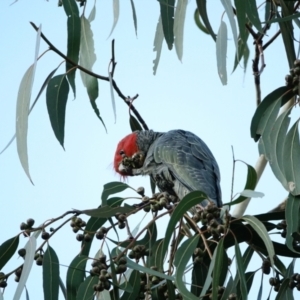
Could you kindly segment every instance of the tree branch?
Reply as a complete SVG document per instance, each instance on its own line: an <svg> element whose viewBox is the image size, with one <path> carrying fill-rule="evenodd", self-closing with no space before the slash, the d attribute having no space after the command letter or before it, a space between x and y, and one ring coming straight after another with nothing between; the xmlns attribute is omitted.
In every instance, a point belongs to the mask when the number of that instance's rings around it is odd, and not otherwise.
<svg viewBox="0 0 300 300"><path fill-rule="evenodd" d="M75 67L89 75L101 80L108 81L109 83L109 77L103 76L95 73L79 65L70 59L60 51L47 39L43 33L41 33L41 37L46 43L49 47L49 48ZM119 97L123 99L126 104L126 105L130 106L130 108L138 120L142 125L144 129L145 130L149 130L148 126L147 125L139 113L133 105L128 103L127 100L128 97L125 97L124 95L118 87L114 79L112 79L112 84L114 89L117 93ZM38 27L32 22L30 22L33 28L37 31ZM114 60L114 57L111 59ZM113 65L113 69L114 71L114 67Z"/></svg>

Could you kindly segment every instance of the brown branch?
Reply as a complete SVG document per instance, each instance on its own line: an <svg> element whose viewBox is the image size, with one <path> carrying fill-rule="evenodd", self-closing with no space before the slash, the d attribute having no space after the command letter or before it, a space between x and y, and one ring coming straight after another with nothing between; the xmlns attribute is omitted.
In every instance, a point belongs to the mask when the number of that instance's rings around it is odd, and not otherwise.
<svg viewBox="0 0 300 300"><path fill-rule="evenodd" d="M101 80L108 81L109 83L109 77L103 76L95 73L79 65L73 61L56 48L45 36L41 31L41 37L46 43L52 51L53 51L66 60L66 61L85 73L94 77ZM145 130L149 130L148 126L147 125L139 113L131 103L130 105L131 109L134 114L138 120L142 125L144 129ZM126 101L127 99L118 87L114 79L112 79L112 84L114 89L120 98L122 98L129 107L129 103ZM38 27L32 22L30 22L30 23L35 30L38 31Z"/></svg>

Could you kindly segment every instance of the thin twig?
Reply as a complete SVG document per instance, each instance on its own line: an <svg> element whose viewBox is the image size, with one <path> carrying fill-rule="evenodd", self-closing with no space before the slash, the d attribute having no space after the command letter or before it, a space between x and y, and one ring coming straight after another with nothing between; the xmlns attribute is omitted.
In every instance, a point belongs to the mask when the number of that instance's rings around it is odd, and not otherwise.
<svg viewBox="0 0 300 300"><path fill-rule="evenodd" d="M45 36L42 32L41 36L44 41L48 44L49 48L63 58L69 63L76 67L87 74L92 76L101 80L108 81L109 83L109 77L103 76L95 73L79 65L73 61L56 48ZM147 125L139 113L132 104L131 109L140 123L141 123L144 129L145 130L149 130L148 126ZM128 105L127 101L125 100L127 99L118 87L114 79L112 79L112 84L114 89L117 93L119 97L123 99L126 104ZM38 28L33 22L30 22L30 23L37 32Z"/></svg>

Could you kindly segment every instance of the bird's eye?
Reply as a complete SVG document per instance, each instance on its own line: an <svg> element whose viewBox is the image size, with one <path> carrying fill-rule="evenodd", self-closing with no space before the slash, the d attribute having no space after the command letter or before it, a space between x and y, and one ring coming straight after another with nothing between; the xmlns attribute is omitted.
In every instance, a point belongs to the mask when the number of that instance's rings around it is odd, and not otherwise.
<svg viewBox="0 0 300 300"><path fill-rule="evenodd" d="M125 154L124 150L120 150L119 154L121 155L121 156Z"/></svg>

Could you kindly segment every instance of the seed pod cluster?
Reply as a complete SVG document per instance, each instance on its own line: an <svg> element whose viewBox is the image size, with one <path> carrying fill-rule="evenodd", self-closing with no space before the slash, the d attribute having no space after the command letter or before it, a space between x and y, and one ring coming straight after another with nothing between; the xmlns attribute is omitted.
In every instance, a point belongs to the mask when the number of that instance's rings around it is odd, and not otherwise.
<svg viewBox="0 0 300 300"><path fill-rule="evenodd" d="M219 223L218 219L220 218L220 210L213 202L209 202L209 204L200 211L195 212L193 216L193 220L196 222L197 222L201 221L203 225L206 225L211 222L214 224L216 220L219 225ZM213 221L211 220L215 220L215 221Z"/></svg>
<svg viewBox="0 0 300 300"><path fill-rule="evenodd" d="M126 227L126 223L127 219L126 215L122 213L116 213L115 217L118 221L118 225L119 229L124 229Z"/></svg>
<svg viewBox="0 0 300 300"><path fill-rule="evenodd" d="M116 262L117 266L116 269L116 273L119 274L125 273L127 269L127 260L125 256L123 256L117 261Z"/></svg>
<svg viewBox="0 0 300 300"><path fill-rule="evenodd" d="M7 280L6 282L7 278L4 276L6 275L2 272L0 272L0 288L5 288L7 285Z"/></svg>
<svg viewBox="0 0 300 300"><path fill-rule="evenodd" d="M105 227L101 227L96 233L96 235L95 235L97 239L102 240L107 233L108 231L109 230Z"/></svg>
<svg viewBox="0 0 300 300"><path fill-rule="evenodd" d="M74 217L71 222L70 225L71 226L74 233L76 233L81 229L86 226L86 222L82 220L82 219L78 217Z"/></svg>
<svg viewBox="0 0 300 300"><path fill-rule="evenodd" d="M140 284L139 299L145 299L145 294L147 291L147 277L145 273L140 273Z"/></svg>
<svg viewBox="0 0 300 300"><path fill-rule="evenodd" d="M129 252L128 256L130 259L134 259L138 260L142 257L145 256L149 256L150 254L150 250L148 249L143 245L137 245L132 248L133 249Z"/></svg>
<svg viewBox="0 0 300 300"><path fill-rule="evenodd" d="M262 271L263 273L268 275L269 273L270 275L271 269L271 263L269 258L267 256L267 258L263 260L262 265Z"/></svg>
<svg viewBox="0 0 300 300"><path fill-rule="evenodd" d="M194 257L193 263L196 264L201 264L203 262L203 258L205 253L201 248L197 248L194 250L194 254L193 259Z"/></svg>
<svg viewBox="0 0 300 300"><path fill-rule="evenodd" d="M286 75L285 79L287 87L292 88L294 93L299 95L300 73L300 60L296 59L294 63L294 68L290 69L290 74Z"/></svg>
<svg viewBox="0 0 300 300"><path fill-rule="evenodd" d="M283 220L276 225L276 229L281 230L282 230L281 235L284 238L286 238L287 230L286 232L287 228L287 225L286 220Z"/></svg>
<svg viewBox="0 0 300 300"><path fill-rule="evenodd" d="M102 292L104 289L109 290L111 286L111 282L110 279L112 278L110 273L107 271L108 267L106 263L106 255L101 255L98 259L93 261L92 264L92 268L90 271L90 275L93 276L98 276L99 280L98 283L93 286L94 291L97 292Z"/></svg>
<svg viewBox="0 0 300 300"><path fill-rule="evenodd" d="M23 222L20 224L20 228L23 232L23 234L25 237L30 236L32 227L34 225L35 221L34 219L30 218L29 219L28 218L26 222L27 223Z"/></svg>

